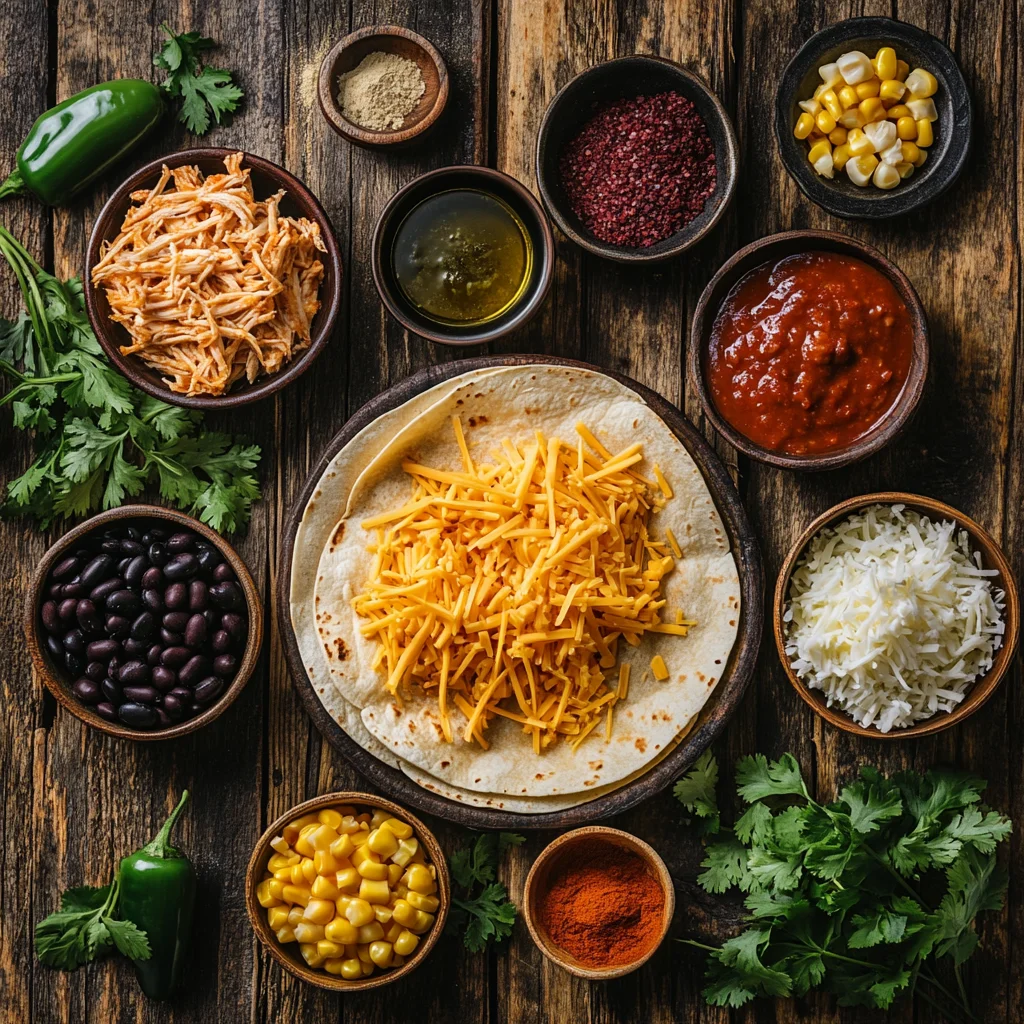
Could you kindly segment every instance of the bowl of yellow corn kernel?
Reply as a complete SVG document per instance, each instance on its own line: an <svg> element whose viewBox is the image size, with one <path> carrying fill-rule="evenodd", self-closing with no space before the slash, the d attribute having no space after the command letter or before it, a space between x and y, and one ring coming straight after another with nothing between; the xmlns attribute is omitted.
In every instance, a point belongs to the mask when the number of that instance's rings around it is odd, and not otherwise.
<svg viewBox="0 0 1024 1024"><path fill-rule="evenodd" d="M898 216L931 201L953 184L965 165L970 143L973 114L969 91L953 55L941 41L914 26L887 18L855 18L832 25L809 38L783 73L776 101L775 133L783 163L804 194L830 212L844 217L875 218Z"/></svg>
<svg viewBox="0 0 1024 1024"><path fill-rule="evenodd" d="M271 825L258 842L249 863L246 885L246 904L251 923L272 956L291 974L322 988L338 991L358 991L390 983L415 969L440 937L448 910L450 885L445 857L433 834L415 817L395 803L367 793L343 792L323 795L298 805Z"/></svg>

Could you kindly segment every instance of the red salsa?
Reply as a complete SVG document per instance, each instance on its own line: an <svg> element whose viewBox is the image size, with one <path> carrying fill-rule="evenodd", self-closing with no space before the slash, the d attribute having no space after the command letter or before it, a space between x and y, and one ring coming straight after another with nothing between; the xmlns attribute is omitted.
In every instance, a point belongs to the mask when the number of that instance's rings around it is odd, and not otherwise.
<svg viewBox="0 0 1024 1024"><path fill-rule="evenodd" d="M859 259L830 252L809 252L762 265L745 275L728 295L713 327L706 362L707 380L717 411L739 432L761 447L793 455L827 453L845 448L869 431L895 403L907 379L911 362L913 329L909 311L889 278Z"/></svg>

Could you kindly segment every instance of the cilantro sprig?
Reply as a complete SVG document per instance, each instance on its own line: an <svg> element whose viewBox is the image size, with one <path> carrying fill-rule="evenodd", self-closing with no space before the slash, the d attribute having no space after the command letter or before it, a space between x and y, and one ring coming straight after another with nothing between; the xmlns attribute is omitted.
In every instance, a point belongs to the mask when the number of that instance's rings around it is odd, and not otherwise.
<svg viewBox="0 0 1024 1024"><path fill-rule="evenodd" d="M718 833L720 829L720 815L717 801L716 788L718 777L718 764L710 749L703 752L689 771L674 784L673 794L698 820L698 830L701 835Z"/></svg>
<svg viewBox="0 0 1024 1024"><path fill-rule="evenodd" d="M473 953L483 949L490 939L499 942L510 935L517 913L515 904L510 901L505 886L496 880L497 870L502 855L509 847L522 844L526 837L513 833L502 832L483 834L470 846L457 850L448 859L450 871L455 883L463 892L462 897L453 897L449 923L453 931L462 931L464 946Z"/></svg>
<svg viewBox="0 0 1024 1024"><path fill-rule="evenodd" d="M936 769L925 773L903 772L888 778L873 767L861 767L860 778L841 790L837 801L824 805L811 798L796 758L786 753L776 762L759 755L742 759L736 767L737 792L747 808L731 830L724 828L721 839L708 845L698 881L711 894L736 887L745 893L750 926L718 948L687 939L687 944L709 951L704 996L713 1005L740 1007L756 996L787 997L821 987L838 995L839 1004L887 1009L901 994L915 994L944 1011L974 1021L960 969L979 944L974 922L980 911L1001 909L1008 876L995 860L996 846L1011 833L1010 820L980 803L985 781L955 770ZM682 787L685 800L707 804L712 760Z"/></svg>
<svg viewBox="0 0 1024 1024"><path fill-rule="evenodd" d="M202 54L216 47L215 41L194 31L176 35L166 24L161 24L161 29L169 38L153 59L154 65L168 73L168 77L161 83L161 88L171 97L182 101L178 117L193 134L202 135L209 131L211 114L218 125L225 114L235 111L244 95L242 89L233 83L231 72L203 65Z"/></svg>
<svg viewBox="0 0 1024 1024"><path fill-rule="evenodd" d="M86 316L81 280L62 281L42 269L9 231L0 225L0 252L15 274L27 308L15 321L0 320L0 372L12 385L0 399L0 406L10 405L15 428L34 431L36 458L23 474L8 483L4 514L34 516L44 528L60 517L83 516L99 508L108 509L156 484L163 499L195 514L219 532L235 532L248 522L252 503L260 494L256 474L261 448L237 442L231 435L204 430L202 414L171 406L137 391L107 361Z"/></svg>
<svg viewBox="0 0 1024 1024"><path fill-rule="evenodd" d="M123 955L135 961L150 959L151 951L147 935L133 923L117 917L118 883L117 878L105 887L77 887L66 890L62 895L61 908L38 923L35 930L35 951L41 962L50 967L71 971L115 948Z"/></svg>

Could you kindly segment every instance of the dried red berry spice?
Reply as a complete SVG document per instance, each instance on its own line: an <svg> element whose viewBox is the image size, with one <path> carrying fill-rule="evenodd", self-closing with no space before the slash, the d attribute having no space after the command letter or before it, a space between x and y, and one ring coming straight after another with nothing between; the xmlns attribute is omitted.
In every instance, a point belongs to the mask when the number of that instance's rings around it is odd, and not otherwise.
<svg viewBox="0 0 1024 1024"><path fill-rule="evenodd" d="M715 151L705 124L693 102L675 91L617 101L600 109L568 144L560 160L560 175L571 207L589 231L602 242L634 248L646 248L678 232L701 213L716 184Z"/></svg>

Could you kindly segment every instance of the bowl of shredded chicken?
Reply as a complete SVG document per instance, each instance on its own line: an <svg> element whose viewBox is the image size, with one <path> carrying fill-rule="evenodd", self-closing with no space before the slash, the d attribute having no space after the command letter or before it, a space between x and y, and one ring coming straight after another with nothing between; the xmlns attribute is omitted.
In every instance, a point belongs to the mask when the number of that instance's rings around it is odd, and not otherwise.
<svg viewBox="0 0 1024 1024"><path fill-rule="evenodd" d="M115 193L98 220L89 249L89 311L97 334L111 358L137 386L167 401L185 405L238 404L276 389L307 366L318 342L327 340L340 298L340 264L326 215L303 185L275 164L239 152L205 150L185 152L143 168Z"/></svg>

